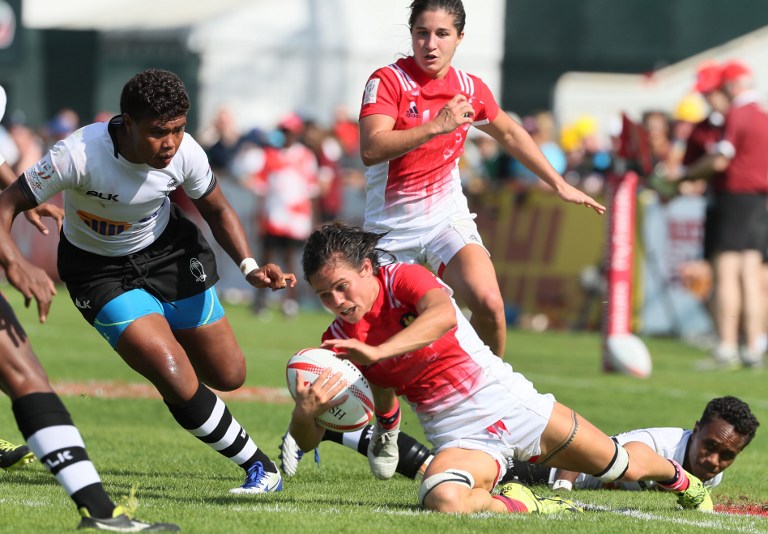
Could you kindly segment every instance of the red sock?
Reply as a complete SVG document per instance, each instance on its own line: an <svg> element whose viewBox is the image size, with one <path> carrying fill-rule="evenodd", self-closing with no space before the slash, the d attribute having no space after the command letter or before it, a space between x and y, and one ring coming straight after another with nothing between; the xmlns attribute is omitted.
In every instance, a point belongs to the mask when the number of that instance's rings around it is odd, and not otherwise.
<svg viewBox="0 0 768 534"><path fill-rule="evenodd" d="M399 424L401 415L400 410L399 401L397 405L394 409L387 413L382 414L378 412L375 412L375 416L378 423L382 428L388 431L396 428Z"/></svg>
<svg viewBox="0 0 768 534"><path fill-rule="evenodd" d="M520 501L512 499L503 495L493 495L492 498L499 500L504 503L510 513L529 513L529 511L525 504Z"/></svg>

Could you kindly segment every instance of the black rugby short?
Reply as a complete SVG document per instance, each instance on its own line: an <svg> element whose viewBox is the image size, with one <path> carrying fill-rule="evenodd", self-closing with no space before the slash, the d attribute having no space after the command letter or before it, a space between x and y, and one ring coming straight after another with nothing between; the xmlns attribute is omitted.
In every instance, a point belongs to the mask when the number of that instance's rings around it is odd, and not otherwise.
<svg viewBox="0 0 768 534"><path fill-rule="evenodd" d="M710 259L717 253L731 251L739 252L749 250L757 250L763 253L768 245L768 195L750 194L718 193L707 210L705 225L704 246L705 258Z"/></svg>
<svg viewBox="0 0 768 534"><path fill-rule="evenodd" d="M61 233L58 251L58 270L60 278L65 282L73 302L87 321L92 325L100 309L111 300L128 291L139 288L143 289L163 302L173 302L202 293L214 285L219 280L214 253L199 228L191 221L185 217L179 207L171 203L170 219L167 227L155 242L139 252L119 257L108 257L85 251L73 245Z"/></svg>

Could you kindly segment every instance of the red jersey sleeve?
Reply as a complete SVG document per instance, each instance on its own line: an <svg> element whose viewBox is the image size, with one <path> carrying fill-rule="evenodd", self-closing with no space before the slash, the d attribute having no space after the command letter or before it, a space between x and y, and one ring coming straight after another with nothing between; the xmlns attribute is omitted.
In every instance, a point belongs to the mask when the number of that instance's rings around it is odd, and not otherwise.
<svg viewBox="0 0 768 534"><path fill-rule="evenodd" d="M475 113L475 118L474 122L484 124L488 122L492 122L497 116L500 110L499 106L487 85L478 77L470 75L475 87L475 92L472 103Z"/></svg>
<svg viewBox="0 0 768 534"><path fill-rule="evenodd" d="M446 289L446 286L432 273L424 267L420 265L410 264L396 264L396 269L392 269L392 274L389 283L390 290L395 298L403 304L409 305L415 308L418 301L429 291L437 288Z"/></svg>
<svg viewBox="0 0 768 534"><path fill-rule="evenodd" d="M399 113L399 100L400 96L399 85L395 79L391 69L384 67L373 73L367 82L365 88L359 118L375 114L381 114L389 116L396 119Z"/></svg>

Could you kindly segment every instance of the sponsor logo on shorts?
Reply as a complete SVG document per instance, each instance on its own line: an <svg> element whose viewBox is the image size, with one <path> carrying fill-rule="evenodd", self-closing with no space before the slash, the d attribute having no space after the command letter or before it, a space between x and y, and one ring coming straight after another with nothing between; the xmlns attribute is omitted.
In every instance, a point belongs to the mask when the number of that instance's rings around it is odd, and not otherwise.
<svg viewBox="0 0 768 534"><path fill-rule="evenodd" d="M131 228L131 224L127 222L121 222L105 219L89 213L80 210L76 212L78 216L91 230L101 235L110 236L116 236Z"/></svg>
<svg viewBox="0 0 768 534"><path fill-rule="evenodd" d="M189 265L190 271L195 278L195 282L205 282L207 276L204 270L202 263L196 258L191 258Z"/></svg>

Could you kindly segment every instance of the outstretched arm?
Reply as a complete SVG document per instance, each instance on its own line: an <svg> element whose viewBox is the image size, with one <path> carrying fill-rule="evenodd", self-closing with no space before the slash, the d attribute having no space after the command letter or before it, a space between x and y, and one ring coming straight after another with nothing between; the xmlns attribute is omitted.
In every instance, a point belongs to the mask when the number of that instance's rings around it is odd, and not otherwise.
<svg viewBox="0 0 768 534"><path fill-rule="evenodd" d="M477 127L495 138L502 146L508 152L532 172L544 181L565 201L590 207L600 214L605 213L605 207L583 192L570 185L557 172L548 161L535 142L523 127L502 111L497 116L492 122Z"/></svg>
<svg viewBox="0 0 768 534"><path fill-rule="evenodd" d="M0 265L6 270L6 276L13 287L20 291L25 298L25 306L28 306L33 298L37 302L39 321L45 323L53 297L56 293L54 284L45 271L27 262L17 247L11 236L11 228L14 220L19 212L34 207L22 192L17 181L0 193Z"/></svg>

